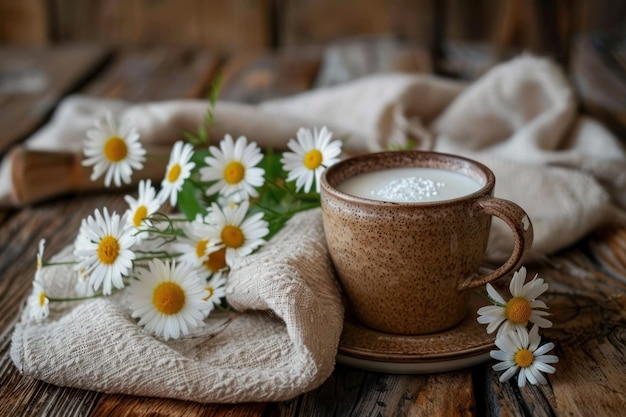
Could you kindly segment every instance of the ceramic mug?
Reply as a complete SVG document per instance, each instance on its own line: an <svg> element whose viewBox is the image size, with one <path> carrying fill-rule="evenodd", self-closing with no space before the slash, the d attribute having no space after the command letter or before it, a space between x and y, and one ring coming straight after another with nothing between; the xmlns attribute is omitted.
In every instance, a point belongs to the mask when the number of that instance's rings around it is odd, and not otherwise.
<svg viewBox="0 0 626 417"><path fill-rule="evenodd" d="M321 180L321 200L324 228L330 255L352 312L361 323L382 332L413 335L439 332L458 324L468 313L469 290L495 280L515 270L531 247L533 236L532 225L525 211L513 202L493 197L495 178L491 170L479 162L457 156L433 152L411 151L395 151L369 154L344 160L326 169ZM341 191L348 182L366 174L395 173L399 169L431 169L475 183L475 188L457 187L457 195L440 201L418 201L413 202L379 201L396 196L398 189L382 197L358 196ZM511 228L515 242L513 252L506 262L490 273L481 274L479 270L484 258L492 216L497 216ZM431 182L424 186L415 183L416 178L403 179L398 176L395 186L403 181L414 184L408 189L434 195L447 187L445 181Z"/></svg>

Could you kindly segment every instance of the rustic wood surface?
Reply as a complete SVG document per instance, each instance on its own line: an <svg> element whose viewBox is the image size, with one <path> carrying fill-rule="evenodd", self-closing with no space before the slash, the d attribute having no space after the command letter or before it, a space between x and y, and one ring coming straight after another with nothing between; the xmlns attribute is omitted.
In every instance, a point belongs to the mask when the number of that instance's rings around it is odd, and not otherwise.
<svg viewBox="0 0 626 417"><path fill-rule="evenodd" d="M531 267L551 284L546 298L555 326L542 334L555 343L560 360L548 386L518 388L514 382L501 383L489 363L458 371L427 375L393 375L362 371L339 365L329 379L319 388L289 401L263 404L207 405L174 400L113 395L59 387L21 376L9 358L10 339L22 305L31 289L37 243L42 237L47 239L46 253L55 253L73 240L81 220L97 207L106 206L121 212L126 204L118 191L61 197L23 208L1 212L0 220L0 416L255 416L259 417L334 416L622 416L626 406L626 229L599 230L573 247ZM99 48L83 48L84 56L73 55L65 74L58 69L68 49L46 49L45 53L12 49L0 49L0 77L8 63L33 53L40 58L21 68L26 72L37 70L50 72L45 87L37 92L0 92L0 126L12 126L18 110L30 120L16 133L0 132L5 147L20 141L44 123L57 102L66 94L77 93L136 101L186 97L204 97L216 73L220 70L225 76L222 97L250 102L296 93L313 87L325 68L323 51L317 50L299 55L292 52L250 55L221 55L197 48L170 47L150 47L105 51ZM372 62L360 72L374 71L380 66ZM416 56L423 56L423 51L415 50Z"/></svg>

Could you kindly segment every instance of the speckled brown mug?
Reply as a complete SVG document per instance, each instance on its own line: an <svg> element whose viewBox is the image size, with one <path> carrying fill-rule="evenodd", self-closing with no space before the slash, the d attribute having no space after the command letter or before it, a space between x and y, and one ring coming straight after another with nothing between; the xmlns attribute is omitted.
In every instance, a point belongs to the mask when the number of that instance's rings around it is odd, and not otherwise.
<svg viewBox="0 0 626 417"><path fill-rule="evenodd" d="M495 176L484 164L462 157L434 152L400 151L370 154L344 160L327 169L321 179L321 198L324 228L330 254L352 313L362 324L380 331L399 334L421 334L439 332L458 324L468 312L469 290L497 279L516 269L532 245L533 229L527 214L517 204L493 197ZM438 169L458 173L475 181L477 191L442 201L422 202L400 202L380 201L348 194L339 190L345 181L361 174L390 169L413 167ZM497 216L511 228L515 242L512 254L504 264L487 274L481 274L479 270L484 258L492 216Z"/></svg>

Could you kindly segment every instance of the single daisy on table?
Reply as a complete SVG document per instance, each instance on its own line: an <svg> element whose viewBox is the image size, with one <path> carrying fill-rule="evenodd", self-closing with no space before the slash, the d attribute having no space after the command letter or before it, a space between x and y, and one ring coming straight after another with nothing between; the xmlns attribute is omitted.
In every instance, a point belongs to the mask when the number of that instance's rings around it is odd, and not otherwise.
<svg viewBox="0 0 626 417"><path fill-rule="evenodd" d="M499 378L500 382L508 381L519 369L518 384L519 388L525 386L527 380L532 384L545 384L548 382L542 373L555 373L555 368L549 364L558 362L558 357L554 355L544 355L555 347L552 342L539 346L541 339L538 333L538 326L534 325L529 333L525 327L515 329L496 338L495 343L500 350L492 350L489 355L494 359L501 361L491 367L496 371L501 371L506 370Z"/></svg>
<svg viewBox="0 0 626 417"><path fill-rule="evenodd" d="M512 298L507 301L495 290L491 284L486 284L486 288L490 298L494 301L495 305L481 307L478 311L478 322L482 324L488 324L486 332L491 333L498 329L497 335L510 332L518 328L526 328L529 321L543 328L549 328L553 323L545 318L549 313L540 309L547 309L546 303L535 299L548 289L548 284L536 275L532 280L525 284L526 270L523 266L514 275L509 286Z"/></svg>
<svg viewBox="0 0 626 417"><path fill-rule="evenodd" d="M102 215L98 209L95 210L94 217L90 216L82 222L79 234L76 240L74 253L79 259L76 270L82 271L88 276L89 284L96 292L101 286L104 296L112 293L112 287L123 288L124 284L123 276L127 275L132 266L135 255L131 248L135 242L132 229L128 224L125 216L121 218L114 212L111 216L105 206Z"/></svg>
<svg viewBox="0 0 626 417"><path fill-rule="evenodd" d="M315 183L315 189L319 194L320 188L320 180L323 170L339 161L338 157L341 153L342 142L338 140L332 141L332 133L325 126L318 132L317 127L313 131L309 129L300 128L297 133L297 141L291 138L287 145L292 152L284 152L281 162L288 173L287 181L296 180L296 190L299 191L302 187L307 194Z"/></svg>
<svg viewBox="0 0 626 417"><path fill-rule="evenodd" d="M215 308L221 304L221 300L225 297L226 293L226 280L224 274L215 274L211 279L204 288L207 293L203 299L208 303L204 312L208 316Z"/></svg>
<svg viewBox="0 0 626 417"><path fill-rule="evenodd" d="M207 307L205 282L191 265L186 263L164 262L156 258L149 262L148 269L140 270L138 280L132 281L128 289L128 301L134 318L139 318L138 324L146 329L149 333L162 337L166 340L186 335L192 330L202 325Z"/></svg>
<svg viewBox="0 0 626 417"><path fill-rule="evenodd" d="M214 240L216 245L225 248L225 258L227 266L232 266L236 259L247 255L265 243L264 237L269 233L268 224L263 218L263 213L256 213L246 218L246 216L249 206L249 202L245 201L239 205L230 205L222 208L213 202L212 211L210 216L212 227L210 239Z"/></svg>
<svg viewBox="0 0 626 417"><path fill-rule="evenodd" d="M96 120L95 124L96 128L88 131L84 146L84 154L86 159L81 162L83 166L94 166L91 178L93 182L106 172L104 182L105 186L109 187L112 180L117 187L125 183L130 183L133 170L142 170L146 152L139 141L140 136L136 128L130 126L127 119L123 119L119 127L109 111L102 120Z"/></svg>
<svg viewBox="0 0 626 417"><path fill-rule="evenodd" d="M237 203L246 200L250 197L257 197L259 192L254 188L264 185L264 169L255 166L264 158L262 152L255 142L247 143L246 136L240 136L235 143L228 133L220 143L220 149L212 145L209 149L212 155L204 159L207 166L200 169L201 180L207 182L217 181L206 190L208 196L218 193Z"/></svg>
<svg viewBox="0 0 626 417"><path fill-rule="evenodd" d="M191 176L191 172L195 166L195 163L190 161L194 151L193 146L188 143L185 144L181 141L177 141L174 145L171 152L169 162L167 166L165 176L161 184L161 190L158 196L162 202L169 200L172 206L176 206L178 194L182 189L184 181Z"/></svg>
<svg viewBox="0 0 626 417"><path fill-rule="evenodd" d="M141 180L138 185L138 197L136 199L128 195L125 196L125 200L129 205L129 209L127 210L126 217L129 224L136 229L140 229L146 220L160 209L161 205L161 201L157 197L156 191L152 185L151 180ZM135 231L135 235L138 240L143 239L148 233L144 231L138 234Z"/></svg>
<svg viewBox="0 0 626 417"><path fill-rule="evenodd" d="M49 314L49 299L46 293L42 282L37 278L33 281L33 290L31 294L27 300L27 304L28 314L30 318L39 321L45 319Z"/></svg>

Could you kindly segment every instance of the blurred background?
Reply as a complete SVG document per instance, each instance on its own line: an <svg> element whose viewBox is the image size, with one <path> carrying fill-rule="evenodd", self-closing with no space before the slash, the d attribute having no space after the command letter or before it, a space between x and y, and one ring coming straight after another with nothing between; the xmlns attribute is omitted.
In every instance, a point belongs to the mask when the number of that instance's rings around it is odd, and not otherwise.
<svg viewBox="0 0 626 417"><path fill-rule="evenodd" d="M552 57L570 74L587 109L618 130L626 126L626 1L620 0L228 0L0 0L0 46L46 46L71 43L86 43L115 48L153 45L196 46L206 48L224 57L268 51L296 50L303 54L322 50L326 62L341 61L341 66L325 65L318 76L318 85L327 85L354 78L358 60L375 60L379 70L406 68L412 72L426 72L468 80L475 79L496 63L522 52L529 52Z"/></svg>

